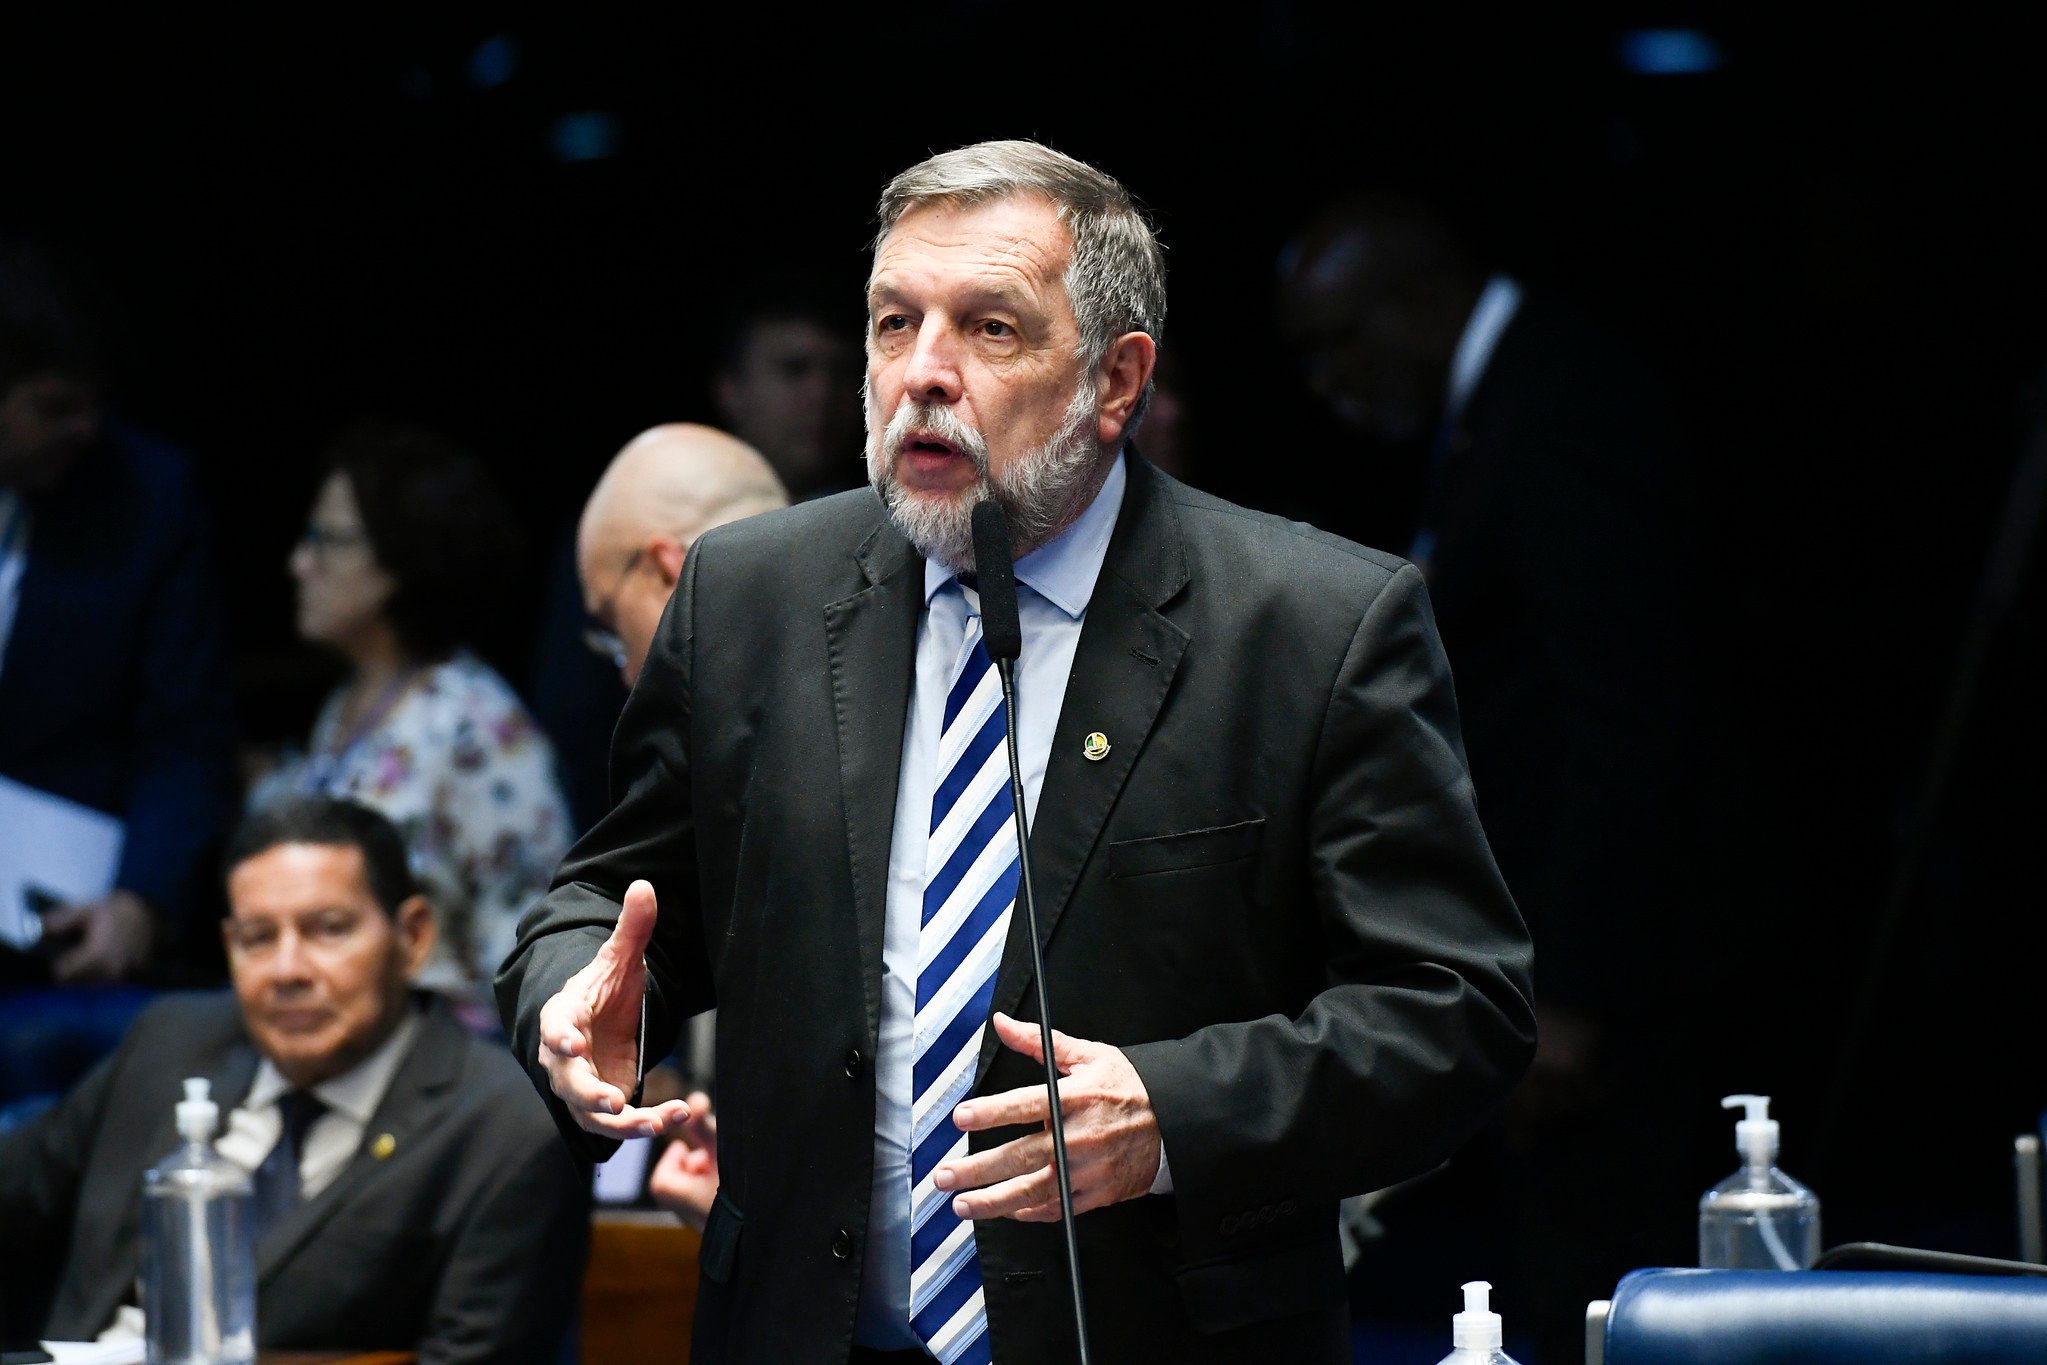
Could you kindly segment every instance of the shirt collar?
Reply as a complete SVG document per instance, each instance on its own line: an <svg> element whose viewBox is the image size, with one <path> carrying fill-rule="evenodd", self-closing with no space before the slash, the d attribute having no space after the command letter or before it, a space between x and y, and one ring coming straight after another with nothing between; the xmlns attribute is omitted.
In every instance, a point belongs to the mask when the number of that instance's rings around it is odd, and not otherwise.
<svg viewBox="0 0 2047 1365"><path fill-rule="evenodd" d="M1504 274L1494 274L1487 282L1467 322L1453 356L1446 407L1447 416L1454 423L1482 378L1500 337L1517 312L1524 293L1517 281Z"/></svg>
<svg viewBox="0 0 2047 1365"><path fill-rule="evenodd" d="M339 1112L359 1124L368 1125L417 1034L420 1025L418 1011L410 1006L392 1034L370 1055L348 1071L312 1087L312 1092L329 1110ZM267 1056L261 1062L243 1109L258 1110L273 1104L292 1087Z"/></svg>
<svg viewBox="0 0 2047 1365"><path fill-rule="evenodd" d="M1127 484L1126 460L1120 449L1099 492L1076 520L1052 540L1015 561L1016 580L1075 620L1082 619L1103 565ZM925 598L927 607L940 591L958 579L957 571L935 560L925 560Z"/></svg>

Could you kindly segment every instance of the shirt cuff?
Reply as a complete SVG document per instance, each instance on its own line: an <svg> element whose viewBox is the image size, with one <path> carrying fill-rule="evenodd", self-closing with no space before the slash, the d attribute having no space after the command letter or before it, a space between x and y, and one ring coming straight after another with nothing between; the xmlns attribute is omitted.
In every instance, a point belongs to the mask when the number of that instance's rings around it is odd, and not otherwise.
<svg viewBox="0 0 2047 1365"><path fill-rule="evenodd" d="M1173 1183L1164 1143L1161 1138L1159 1168L1157 1174L1148 1193L1156 1195L1173 1193Z"/></svg>

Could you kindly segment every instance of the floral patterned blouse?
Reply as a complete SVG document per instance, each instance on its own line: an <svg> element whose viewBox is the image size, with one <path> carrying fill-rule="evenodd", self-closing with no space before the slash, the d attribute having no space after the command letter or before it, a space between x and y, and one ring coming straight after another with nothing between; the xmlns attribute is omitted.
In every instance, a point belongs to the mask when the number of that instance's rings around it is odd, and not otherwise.
<svg viewBox="0 0 2047 1365"><path fill-rule="evenodd" d="M406 839L414 873L434 905L440 933L417 984L487 1005L494 973L514 945L517 920L545 891L572 838L569 817L557 777L552 746L512 689L494 670L470 653L459 652L447 661L418 669L368 727L352 737L339 732L343 689L330 695L314 724L310 753L294 752L250 790L251 809L293 794L315 793L353 799L384 813Z"/></svg>

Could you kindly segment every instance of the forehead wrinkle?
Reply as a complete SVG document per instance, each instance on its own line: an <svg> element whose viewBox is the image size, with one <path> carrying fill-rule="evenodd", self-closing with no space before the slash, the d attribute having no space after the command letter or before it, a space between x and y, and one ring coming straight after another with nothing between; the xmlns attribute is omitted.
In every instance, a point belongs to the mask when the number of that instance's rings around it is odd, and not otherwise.
<svg viewBox="0 0 2047 1365"><path fill-rule="evenodd" d="M1070 241L1050 243L1025 231L992 232L972 227L973 211L945 210L908 215L909 229L900 221L877 253L868 297L902 291L897 276L933 273L945 265L944 258L975 257L972 286L1000 297L1045 303L1054 291L1063 298ZM1061 238L1067 237L1063 224L1059 224Z"/></svg>

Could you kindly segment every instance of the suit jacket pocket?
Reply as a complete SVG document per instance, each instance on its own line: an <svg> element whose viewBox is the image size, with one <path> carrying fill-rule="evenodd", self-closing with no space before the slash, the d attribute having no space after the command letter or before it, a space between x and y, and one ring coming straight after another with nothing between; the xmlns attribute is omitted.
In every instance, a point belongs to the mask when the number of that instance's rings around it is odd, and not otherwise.
<svg viewBox="0 0 2047 1365"><path fill-rule="evenodd" d="M744 1218L742 1214L721 1191L715 1198L704 1228L699 1255L701 1275L718 1285L728 1283L735 1265Z"/></svg>
<svg viewBox="0 0 2047 1365"><path fill-rule="evenodd" d="M1265 820L1256 819L1231 825L1118 842L1107 846L1108 867L1111 878L1121 879L1228 864L1252 857L1260 846Z"/></svg>
<svg viewBox="0 0 2047 1365"><path fill-rule="evenodd" d="M1340 1248L1334 1237L1319 1237L1309 1241L1268 1249L1249 1256L1181 1268L1175 1274L1184 1304L1197 1331L1212 1334L1233 1330L1258 1321L1333 1310L1345 1300L1347 1289Z"/></svg>

